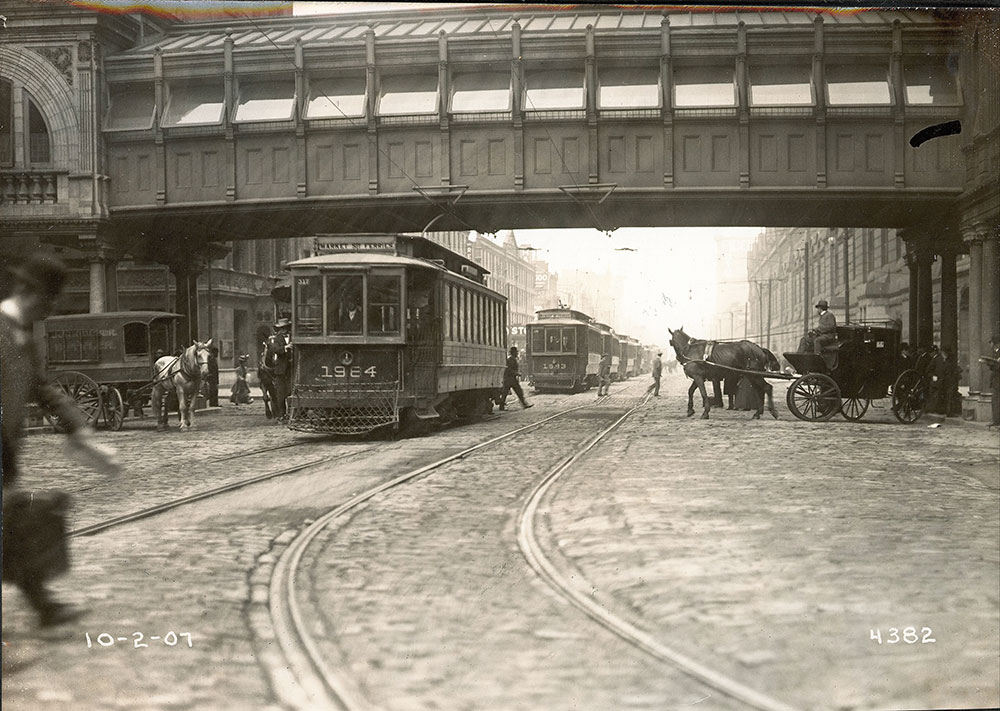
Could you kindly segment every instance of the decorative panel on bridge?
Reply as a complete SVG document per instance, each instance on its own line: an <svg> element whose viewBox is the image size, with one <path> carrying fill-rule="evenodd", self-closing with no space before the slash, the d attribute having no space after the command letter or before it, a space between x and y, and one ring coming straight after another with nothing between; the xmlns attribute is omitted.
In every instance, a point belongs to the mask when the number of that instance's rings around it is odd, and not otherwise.
<svg viewBox="0 0 1000 711"><path fill-rule="evenodd" d="M168 202L197 202L225 200L227 186L225 153L227 146L224 141L214 137L194 139L190 138L172 140L166 146L166 181Z"/></svg>
<svg viewBox="0 0 1000 711"><path fill-rule="evenodd" d="M830 121L827 125L827 181L829 186L875 186L892 187L894 182L895 150L893 124L886 122L879 122L868 119Z"/></svg>
<svg viewBox="0 0 1000 711"><path fill-rule="evenodd" d="M719 187L726 186L739 187L739 172L738 149L739 144L738 127L735 121L726 122L715 120L696 120L676 121L673 129L674 143L674 180L677 187Z"/></svg>
<svg viewBox="0 0 1000 711"><path fill-rule="evenodd" d="M369 141L367 133L363 129L309 133L306 138L306 153L308 196L331 196L349 194L363 194L367 192L369 176Z"/></svg>
<svg viewBox="0 0 1000 711"><path fill-rule="evenodd" d="M510 189L514 183L514 142L512 134L506 130L498 131L492 126L455 126L450 130L451 178L453 183L467 185L473 190L499 190Z"/></svg>
<svg viewBox="0 0 1000 711"><path fill-rule="evenodd" d="M751 122L749 134L750 142L750 184L756 186L814 186L816 182L816 122L811 118L791 121L774 120L765 122L757 120Z"/></svg>
<svg viewBox="0 0 1000 711"><path fill-rule="evenodd" d="M609 183L614 182L626 187L662 187L664 173L663 130L662 123L624 123L620 125L601 125L598 130L599 175L601 182Z"/></svg>

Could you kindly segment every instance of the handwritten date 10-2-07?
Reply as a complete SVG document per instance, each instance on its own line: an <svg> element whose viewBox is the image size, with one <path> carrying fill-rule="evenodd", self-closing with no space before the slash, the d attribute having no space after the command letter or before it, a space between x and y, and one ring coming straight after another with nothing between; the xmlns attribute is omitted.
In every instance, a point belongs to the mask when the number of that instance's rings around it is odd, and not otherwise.
<svg viewBox="0 0 1000 711"><path fill-rule="evenodd" d="M923 644L936 642L936 640L932 635L932 630L928 627L921 627L919 634L916 627L909 626L901 629L892 627L885 630L885 636L883 639L883 630L879 628L872 628L870 631L870 639L880 644L895 644L899 643L910 644L915 644L919 643Z"/></svg>
<svg viewBox="0 0 1000 711"><path fill-rule="evenodd" d="M99 634L93 639L89 632L85 633L86 640L88 648L101 647L111 647L118 643L125 643L124 646L130 646L136 649L150 647L148 640L154 643L161 643L167 647L181 646L194 647L191 633L185 632L177 633L170 631L163 635L153 635L146 637L142 632L135 632L128 636L115 636L105 632Z"/></svg>

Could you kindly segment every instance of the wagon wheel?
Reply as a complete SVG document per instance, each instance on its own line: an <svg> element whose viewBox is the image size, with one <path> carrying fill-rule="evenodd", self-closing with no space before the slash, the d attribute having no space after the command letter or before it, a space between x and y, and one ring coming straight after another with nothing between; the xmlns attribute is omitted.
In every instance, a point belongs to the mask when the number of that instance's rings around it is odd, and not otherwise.
<svg viewBox="0 0 1000 711"><path fill-rule="evenodd" d="M790 411L800 419L813 422L827 421L842 408L839 388L834 380L828 376L818 373L810 373L795 380L789 388L786 395L786 403Z"/></svg>
<svg viewBox="0 0 1000 711"><path fill-rule="evenodd" d="M122 428L125 415L125 404L119 390L113 386L108 386L102 389L102 416L107 426L113 431L118 431Z"/></svg>
<svg viewBox="0 0 1000 711"><path fill-rule="evenodd" d="M843 402L840 411L844 418L851 421L859 421L868 409L871 402L870 398L852 397L848 397Z"/></svg>
<svg viewBox="0 0 1000 711"><path fill-rule="evenodd" d="M928 389L924 378L915 370L909 369L900 374L893 387L892 400L892 410L897 420L905 424L915 423L922 415L928 396Z"/></svg>
<svg viewBox="0 0 1000 711"><path fill-rule="evenodd" d="M100 388L97 383L83 373L72 371L59 372L49 383L59 388L71 399L84 416L88 424L95 425L102 410L102 405ZM46 413L46 418L57 431L64 432L68 430L68 424L58 415Z"/></svg>

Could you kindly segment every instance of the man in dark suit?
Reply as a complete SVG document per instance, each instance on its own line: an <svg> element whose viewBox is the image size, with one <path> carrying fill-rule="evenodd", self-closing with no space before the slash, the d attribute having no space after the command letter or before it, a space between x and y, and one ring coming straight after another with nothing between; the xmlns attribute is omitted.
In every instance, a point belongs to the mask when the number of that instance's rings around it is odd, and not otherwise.
<svg viewBox="0 0 1000 711"><path fill-rule="evenodd" d="M801 340L799 346L799 352L813 352L817 354L821 354L825 346L837 342L836 328L837 324L835 316L829 310L828 302L824 299L817 302L816 308L819 313L819 323L817 328L810 330Z"/></svg>
<svg viewBox="0 0 1000 711"><path fill-rule="evenodd" d="M505 410L507 397L512 389L524 409L534 406L526 401L522 388L519 381L519 370L518 351L517 347L511 347L509 352L503 377L503 386L502 393L499 405L499 410Z"/></svg>
<svg viewBox="0 0 1000 711"><path fill-rule="evenodd" d="M360 307L353 298L348 296L340 310L337 332L361 333L363 328L363 315Z"/></svg>
<svg viewBox="0 0 1000 711"><path fill-rule="evenodd" d="M0 396L2 440L3 532L3 580L16 584L36 612L43 627L69 622L78 617L80 612L55 601L45 586L46 578L66 569L66 563L61 514L70 503L67 495L58 493L44 512L32 513L32 507L17 505L27 497L15 487L18 477L18 456L29 403L36 402L61 419L68 429L68 453L99 471L116 474L118 468L113 451L92 441L85 416L60 389L46 382L41 358L33 338L33 325L48 316L65 280L65 267L57 260L35 255L13 270L14 282L12 294L0 303Z"/></svg>

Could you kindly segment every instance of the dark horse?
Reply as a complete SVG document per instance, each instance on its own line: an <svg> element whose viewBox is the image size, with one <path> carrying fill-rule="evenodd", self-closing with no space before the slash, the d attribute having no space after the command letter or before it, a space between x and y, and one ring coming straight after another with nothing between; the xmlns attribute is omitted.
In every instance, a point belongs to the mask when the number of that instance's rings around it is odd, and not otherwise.
<svg viewBox="0 0 1000 711"><path fill-rule="evenodd" d="M286 398L290 395L291 369L291 358L285 337L280 334L272 334L263 339L258 362L258 379L262 390L266 417L281 420L286 415Z"/></svg>
<svg viewBox="0 0 1000 711"><path fill-rule="evenodd" d="M685 374L694 381L689 389L688 416L694 415L693 394L696 387L702 395L704 410L701 419L708 419L711 405L705 389L705 380L720 380L734 374L728 367L743 371L763 371L772 369L777 363L776 358L770 352L747 340L716 343L706 359L705 354L707 341L692 338L680 328L675 331L668 329L671 335L670 343L684 369ZM742 373L752 386L757 396L758 408L751 418L759 419L763 413L764 399L766 394L769 411L776 420L778 415L773 402L773 387L761 376Z"/></svg>

